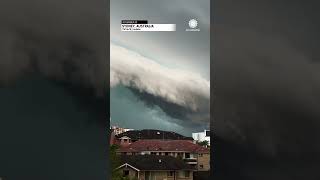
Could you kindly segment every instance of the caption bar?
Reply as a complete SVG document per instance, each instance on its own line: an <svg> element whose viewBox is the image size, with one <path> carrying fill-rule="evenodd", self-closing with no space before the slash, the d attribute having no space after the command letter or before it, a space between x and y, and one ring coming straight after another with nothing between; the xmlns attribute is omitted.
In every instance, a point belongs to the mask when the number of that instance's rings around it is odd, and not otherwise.
<svg viewBox="0 0 320 180"><path fill-rule="evenodd" d="M176 24L149 24L147 20L122 20L121 23L121 31L176 31Z"/></svg>

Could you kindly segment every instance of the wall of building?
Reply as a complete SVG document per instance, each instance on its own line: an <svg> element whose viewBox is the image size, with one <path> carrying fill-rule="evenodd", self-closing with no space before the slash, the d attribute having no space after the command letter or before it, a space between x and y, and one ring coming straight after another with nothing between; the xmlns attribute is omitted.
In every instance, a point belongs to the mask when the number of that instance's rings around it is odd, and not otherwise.
<svg viewBox="0 0 320 180"><path fill-rule="evenodd" d="M174 180L174 178L172 177L167 177L167 171L162 171L156 172L158 171L153 171L151 172L154 177L155 175L155 179L152 180ZM146 180L146 176L145 172L146 173L145 171L141 171L139 174L139 180Z"/></svg>
<svg viewBox="0 0 320 180"><path fill-rule="evenodd" d="M190 175L189 177L185 177L178 174L180 173L176 172L175 171L175 176L168 176L168 172L170 171L151 171L155 177L155 180L174 180L174 177L176 177L176 180L193 180L193 172L190 171ZM145 176L145 172L143 172L144 175L142 176L140 176L140 180L146 180L145 177L147 176Z"/></svg>
<svg viewBox="0 0 320 180"><path fill-rule="evenodd" d="M210 169L210 153L204 153L206 154L202 154L202 157L199 153L198 158L198 170L201 171L209 171ZM201 165L203 165L202 169L201 166Z"/></svg>
<svg viewBox="0 0 320 180"><path fill-rule="evenodd" d="M203 171L207 171L210 170L210 153L206 153L202 154L202 156L199 154L190 153L190 159L196 159L197 161L197 165L196 165L197 170ZM117 152L118 155L122 155L120 154L127 155L133 155L142 154L141 152L139 153L130 153L132 152L123 153ZM168 154L169 156L178 157L178 153L176 152L169 152ZM158 153L160 152L157 152L156 155L165 155L165 152L161 152L161 154ZM185 153L180 152L182 156L183 160L185 157ZM146 154L151 154L151 152L143 152ZM201 169L200 165L204 165L203 166ZM189 164L192 165L193 163Z"/></svg>
<svg viewBox="0 0 320 180"><path fill-rule="evenodd" d="M129 171L129 177L132 177L130 178L135 177L139 174L136 174L139 172L129 167L125 168L127 167L122 167L124 168L119 169L121 173L124 171Z"/></svg>

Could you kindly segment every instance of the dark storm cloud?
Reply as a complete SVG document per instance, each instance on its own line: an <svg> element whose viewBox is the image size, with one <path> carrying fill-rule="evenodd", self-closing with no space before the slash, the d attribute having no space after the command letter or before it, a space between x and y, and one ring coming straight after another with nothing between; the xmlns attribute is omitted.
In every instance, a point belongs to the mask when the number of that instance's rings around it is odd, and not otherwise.
<svg viewBox="0 0 320 180"><path fill-rule="evenodd" d="M9 179L107 179L107 145L108 141L107 136L108 103L105 92L108 84L108 51L107 46L109 42L108 11L109 1L89 0L50 0L46 1L32 0L27 1L21 0L1 0L0 5L0 132L0 157L0 178Z"/></svg>
<svg viewBox="0 0 320 180"><path fill-rule="evenodd" d="M317 20L319 13L313 8L317 5L295 1L267 1L263 2L251 1L216 1L214 11L215 18L214 31L214 47L212 52L214 60L212 66L214 74L214 95L213 100L214 132L218 139L216 146L216 166L221 179L228 179L232 173L233 178L246 179L318 179L320 175L315 168L319 166L320 148L319 140L320 116L319 110L320 104L320 74L318 61L319 57L318 45L319 39L319 24ZM229 147L221 141L233 145ZM230 152L228 148L234 149Z"/></svg>
<svg viewBox="0 0 320 180"><path fill-rule="evenodd" d="M147 106L151 106L152 107L156 105L160 107L162 109L170 116L174 118L181 119L185 118L185 115L192 112L193 111L182 106L176 105L178 104L171 103L167 101L160 97L157 97L151 94L143 92L140 92L139 90L132 88L129 87L130 90L140 99L144 101Z"/></svg>
<svg viewBox="0 0 320 180"><path fill-rule="evenodd" d="M106 51L107 39L109 31L107 25L108 23L107 12L108 2L97 0L92 1L82 0L75 1L71 0L44 1L30 0L32 1L14 0L3 0L0 3L0 52L1 59L0 66L0 79L2 83L7 83L29 72L38 72L47 77L88 86L95 88L97 92L101 94L106 83L107 56Z"/></svg>
<svg viewBox="0 0 320 180"><path fill-rule="evenodd" d="M138 101L142 101L146 106L151 108L152 109L156 107L159 107L163 111L170 117L180 121L175 121L175 123L177 123L181 126L190 128L193 127L202 127L209 128L209 120L210 122L209 109L210 107L208 106L209 102L205 103L202 108L196 111L194 111L191 109L184 106L179 105L166 100L164 98L157 96L155 96L146 92L137 90L137 89L130 87L127 88L131 90L136 97L137 97ZM206 102L206 99L202 101Z"/></svg>
<svg viewBox="0 0 320 180"><path fill-rule="evenodd" d="M129 89L120 85L110 89L110 103L113 106L110 106L111 120L111 125L116 125L128 128L139 129L156 129L176 132L189 137L192 132L203 131L203 128L208 128L208 126L203 123L190 123L190 121L183 121L171 117L158 106L153 103L147 105L146 101L141 101L141 99ZM125 114L123 111L125 108ZM140 125L143 124L143 126Z"/></svg>

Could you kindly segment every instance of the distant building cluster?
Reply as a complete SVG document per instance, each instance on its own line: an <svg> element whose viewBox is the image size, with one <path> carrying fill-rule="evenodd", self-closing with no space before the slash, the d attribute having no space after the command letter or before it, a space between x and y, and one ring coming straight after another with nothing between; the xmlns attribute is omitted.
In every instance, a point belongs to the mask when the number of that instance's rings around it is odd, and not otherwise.
<svg viewBox="0 0 320 180"><path fill-rule="evenodd" d="M134 129L123 128L116 126L111 126L111 128L115 135L116 135L129 131L133 130Z"/></svg>
<svg viewBox="0 0 320 180"><path fill-rule="evenodd" d="M192 138L197 142L202 142L207 141L209 146L210 146L210 132L209 130L205 130L202 132L192 133Z"/></svg>
<svg viewBox="0 0 320 180"><path fill-rule="evenodd" d="M195 143L194 138L184 136L174 132L148 129L144 130L130 130L119 134L111 133L110 143L119 146L116 153L120 157L121 165L116 170L121 171L123 175L129 178L134 178L140 180L195 180L199 179L199 176L205 174L209 174L210 168L210 149Z"/></svg>

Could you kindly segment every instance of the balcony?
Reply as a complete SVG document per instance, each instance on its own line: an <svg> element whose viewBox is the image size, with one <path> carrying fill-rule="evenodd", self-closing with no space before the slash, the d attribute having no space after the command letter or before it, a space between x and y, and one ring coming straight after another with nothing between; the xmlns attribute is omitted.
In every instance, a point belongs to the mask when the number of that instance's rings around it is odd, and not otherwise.
<svg viewBox="0 0 320 180"><path fill-rule="evenodd" d="M197 159L193 158L186 158L188 159L184 159L185 163L190 164L197 164Z"/></svg>

